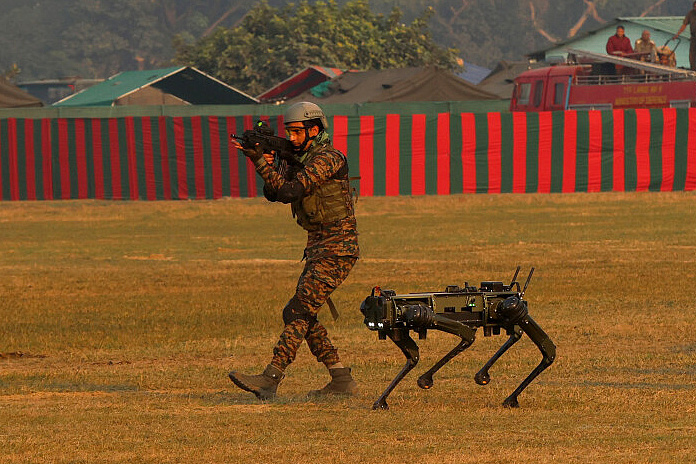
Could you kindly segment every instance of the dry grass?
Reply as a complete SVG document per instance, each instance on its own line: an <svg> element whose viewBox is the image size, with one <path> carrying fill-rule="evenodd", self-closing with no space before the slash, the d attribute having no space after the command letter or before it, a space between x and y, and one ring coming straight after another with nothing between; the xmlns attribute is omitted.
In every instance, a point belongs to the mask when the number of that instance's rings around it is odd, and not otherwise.
<svg viewBox="0 0 696 464"><path fill-rule="evenodd" d="M304 393L325 383L326 374L303 347L274 401L265 404L233 387L225 375L231 368L257 373L269 360L271 349L282 327L280 313L300 273L304 234L289 218L287 208L254 200L144 203L60 202L0 204L0 457L0 463L39 462L252 463L481 463L692 462L695 444L696 349L694 293L696 278L696 214L693 193L511 195L360 199L358 206L362 259L334 297L343 315L336 323L324 316L331 335L361 385L361 394L351 399L308 400ZM558 360L520 396L520 410L505 410L500 403L539 360L539 353L526 337L494 366L490 386L475 385L472 376L505 339L480 335L475 345L441 370L431 391L422 391L414 384L418 376L456 343L452 336L435 332L421 343L422 362L390 397L391 411L371 411L372 403L405 361L393 343L379 340L362 325L359 304L375 284L402 292L442 290L447 284L509 279L516 265L537 268L527 295L532 314L558 346Z"/></svg>

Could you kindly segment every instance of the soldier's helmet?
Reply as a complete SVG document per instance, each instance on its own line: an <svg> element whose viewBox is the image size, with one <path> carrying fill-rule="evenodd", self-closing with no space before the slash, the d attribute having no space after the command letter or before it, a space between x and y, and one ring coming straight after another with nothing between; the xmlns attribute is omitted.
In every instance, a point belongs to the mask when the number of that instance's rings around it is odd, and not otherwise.
<svg viewBox="0 0 696 464"><path fill-rule="evenodd" d="M317 105L311 102L298 102L287 108L284 117L284 123L287 124L293 122L305 122L317 119L321 121L324 130L328 129L328 121L322 109Z"/></svg>

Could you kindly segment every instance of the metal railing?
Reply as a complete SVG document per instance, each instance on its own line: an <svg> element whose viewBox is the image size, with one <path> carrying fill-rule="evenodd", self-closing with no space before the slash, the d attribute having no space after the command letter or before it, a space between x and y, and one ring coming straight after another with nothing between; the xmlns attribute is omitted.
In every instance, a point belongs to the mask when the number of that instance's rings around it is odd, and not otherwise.
<svg viewBox="0 0 696 464"><path fill-rule="evenodd" d="M655 83L674 82L693 81L692 77L682 74L649 74L644 74L603 75L598 75L576 76L573 83L577 85L600 85L623 84Z"/></svg>

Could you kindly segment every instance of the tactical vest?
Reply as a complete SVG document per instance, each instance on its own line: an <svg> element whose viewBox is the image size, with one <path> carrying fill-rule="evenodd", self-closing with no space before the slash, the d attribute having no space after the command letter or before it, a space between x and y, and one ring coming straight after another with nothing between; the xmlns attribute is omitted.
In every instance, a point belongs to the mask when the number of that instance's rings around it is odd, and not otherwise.
<svg viewBox="0 0 696 464"><path fill-rule="evenodd" d="M293 215L301 227L308 231L315 231L320 229L322 225L332 223L348 217L350 213L347 204L352 201L349 190L347 161L332 178L312 188L309 194L291 204ZM321 152L317 151L316 153L310 153L302 164L307 165L312 158Z"/></svg>

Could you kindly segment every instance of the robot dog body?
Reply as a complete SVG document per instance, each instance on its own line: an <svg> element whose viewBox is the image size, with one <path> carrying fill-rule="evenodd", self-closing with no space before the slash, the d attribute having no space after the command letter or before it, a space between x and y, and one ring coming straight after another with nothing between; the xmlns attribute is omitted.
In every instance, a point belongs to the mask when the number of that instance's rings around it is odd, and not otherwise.
<svg viewBox="0 0 696 464"><path fill-rule="evenodd" d="M482 328L485 336L498 335L503 328L510 337L474 377L477 384L484 385L490 381L488 370L500 357L526 333L539 349L543 356L540 363L502 404L506 407L519 407L517 396L535 378L554 361L556 347L539 325L529 316L524 294L534 271L533 267L522 290L516 279L520 270L519 266L509 285L495 281L482 282L479 288L467 284L462 288L450 285L443 292L398 294L393 291L374 288L371 295L365 299L361 306L361 311L365 317L364 322L369 330L377 331L380 339L390 338L403 352L407 360L406 364L374 404L372 409L388 409L387 397L396 386L419 361L419 348L409 334L411 330L419 334L419 339L425 339L428 330L439 330L459 336L462 340L429 370L418 378L417 384L426 390L433 386L432 376L445 364L472 344L478 328Z"/></svg>

